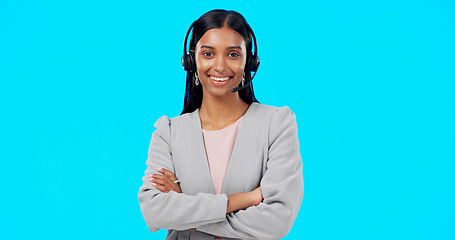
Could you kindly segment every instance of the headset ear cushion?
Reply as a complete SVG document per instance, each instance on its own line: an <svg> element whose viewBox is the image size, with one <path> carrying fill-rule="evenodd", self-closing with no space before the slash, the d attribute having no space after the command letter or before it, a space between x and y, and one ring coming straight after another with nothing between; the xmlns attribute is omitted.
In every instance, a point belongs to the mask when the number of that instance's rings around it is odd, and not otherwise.
<svg viewBox="0 0 455 240"><path fill-rule="evenodd" d="M260 64L260 62L259 57L255 55L251 55L248 61L249 69L250 71L255 72L257 71Z"/></svg>
<svg viewBox="0 0 455 240"><path fill-rule="evenodd" d="M188 56L189 60L190 67L189 71L192 72L196 71L196 67L195 60L194 52L192 51L190 51Z"/></svg>
<svg viewBox="0 0 455 240"><path fill-rule="evenodd" d="M181 58L181 63L184 70L187 71L186 63L187 61L187 56L185 53Z"/></svg>
<svg viewBox="0 0 455 240"><path fill-rule="evenodd" d="M194 53L190 51L188 54L184 54L181 59L182 63L182 67L183 67L185 71L193 72L195 69Z"/></svg>

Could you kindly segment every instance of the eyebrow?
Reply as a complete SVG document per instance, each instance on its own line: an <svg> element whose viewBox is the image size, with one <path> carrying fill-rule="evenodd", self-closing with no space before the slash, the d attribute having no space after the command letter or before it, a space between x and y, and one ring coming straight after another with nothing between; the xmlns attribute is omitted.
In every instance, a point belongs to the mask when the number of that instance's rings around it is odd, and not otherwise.
<svg viewBox="0 0 455 240"><path fill-rule="evenodd" d="M239 46L232 46L227 48L228 50L233 49L238 49L242 50L243 49ZM204 48L215 49L215 48L210 46L204 45L203 45L199 48Z"/></svg>

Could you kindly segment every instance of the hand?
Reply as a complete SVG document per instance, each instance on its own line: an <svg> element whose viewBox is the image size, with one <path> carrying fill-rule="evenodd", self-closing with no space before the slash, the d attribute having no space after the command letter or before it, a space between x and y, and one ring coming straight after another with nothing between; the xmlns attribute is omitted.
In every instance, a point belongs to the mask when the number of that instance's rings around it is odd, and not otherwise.
<svg viewBox="0 0 455 240"><path fill-rule="evenodd" d="M251 198L253 206L255 206L259 205L260 202L262 202L263 198L261 187L259 187L257 188L251 192L250 191L251 197Z"/></svg>
<svg viewBox="0 0 455 240"><path fill-rule="evenodd" d="M155 188L159 190L164 193L168 193L172 191L179 193L183 193L182 192L178 183L174 183L177 179L175 176L175 174L163 168L158 168L157 171L163 174L157 174L149 175L149 180Z"/></svg>

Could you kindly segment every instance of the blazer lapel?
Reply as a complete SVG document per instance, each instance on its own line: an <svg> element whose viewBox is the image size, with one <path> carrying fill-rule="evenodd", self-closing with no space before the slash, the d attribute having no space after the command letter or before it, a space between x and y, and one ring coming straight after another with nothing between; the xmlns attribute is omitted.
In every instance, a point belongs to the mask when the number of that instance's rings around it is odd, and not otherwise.
<svg viewBox="0 0 455 240"><path fill-rule="evenodd" d="M251 140L250 138L251 134L248 130L254 129L253 124L252 117L251 113L254 112L254 107L255 109L257 103L253 102L247 110L243 118L235 140L234 145L224 179L222 193L228 194L233 194L239 192L238 187L242 185L242 181L243 177L241 171L245 169L244 153L247 152L248 144ZM242 189L244 193L248 189L243 189Z"/></svg>
<svg viewBox="0 0 455 240"><path fill-rule="evenodd" d="M210 189L210 194L216 194L214 189L209 166L203 138L202 128L200 119L199 114L199 109L197 109L192 113L193 117L194 133L195 147L195 151L199 154L197 158L197 163L196 164L202 168L200 172L194 174L200 174L200 176L204 181L199 184L208 184L211 186L206 186L206 189Z"/></svg>

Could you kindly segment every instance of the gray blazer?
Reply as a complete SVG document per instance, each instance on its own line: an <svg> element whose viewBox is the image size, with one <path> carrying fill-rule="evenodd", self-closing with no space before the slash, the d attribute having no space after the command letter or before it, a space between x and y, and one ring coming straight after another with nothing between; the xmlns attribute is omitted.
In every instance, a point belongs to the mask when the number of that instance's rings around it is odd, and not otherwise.
<svg viewBox="0 0 455 240"><path fill-rule="evenodd" d="M282 239L290 230L299 210L303 195L302 163L300 154L295 116L287 106L279 108L256 103L252 103L244 115L234 146L225 177L221 195L215 195L204 145L198 110L170 119L164 115L155 122L156 131L153 133L148 153L147 168L138 196L142 213L151 232L161 229L169 229L166 240L183 239L208 239L213 240L215 236L220 236L224 239ZM261 185L264 200L257 206L226 214L227 202L227 195L254 190ZM158 173L159 166L173 172L180 181L181 193L171 192L163 193L153 187L148 180L148 175Z"/></svg>

